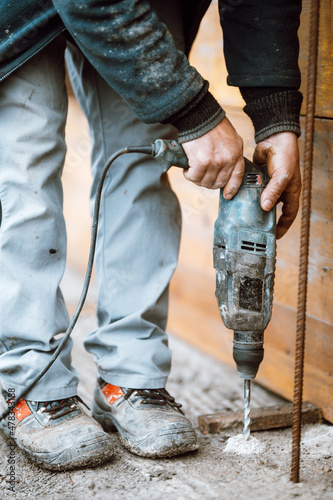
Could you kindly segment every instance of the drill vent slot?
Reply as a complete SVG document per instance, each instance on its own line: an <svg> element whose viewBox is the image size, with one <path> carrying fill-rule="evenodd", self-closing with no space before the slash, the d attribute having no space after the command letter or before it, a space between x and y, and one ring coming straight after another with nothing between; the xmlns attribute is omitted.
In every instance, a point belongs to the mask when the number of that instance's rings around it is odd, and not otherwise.
<svg viewBox="0 0 333 500"><path fill-rule="evenodd" d="M258 174L254 173L248 173L246 177L246 182L247 184L256 185L258 182Z"/></svg>
<svg viewBox="0 0 333 500"><path fill-rule="evenodd" d="M253 173L248 173L246 176L246 183L247 185L256 186L262 186L263 184L262 174Z"/></svg>
<svg viewBox="0 0 333 500"><path fill-rule="evenodd" d="M243 240L241 245L241 249L244 250L261 253L266 252L266 244L257 243Z"/></svg>
<svg viewBox="0 0 333 500"><path fill-rule="evenodd" d="M255 243L250 241L242 241L241 249L245 250L254 251L255 249Z"/></svg>

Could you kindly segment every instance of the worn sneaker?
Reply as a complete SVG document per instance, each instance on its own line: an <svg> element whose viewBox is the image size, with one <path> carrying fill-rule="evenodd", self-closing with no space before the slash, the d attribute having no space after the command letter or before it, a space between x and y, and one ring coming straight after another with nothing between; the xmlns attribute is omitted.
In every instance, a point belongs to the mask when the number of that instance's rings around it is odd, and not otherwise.
<svg viewBox="0 0 333 500"><path fill-rule="evenodd" d="M185 417L180 409L181 405L175 402L174 398L164 389L129 389L111 385L99 379L95 391L92 415L102 426L107 431L118 430L123 445L134 454L152 458L174 456L198 449L196 434L189 420Z"/></svg>
<svg viewBox="0 0 333 500"><path fill-rule="evenodd" d="M0 421L0 430L5 439L14 439L17 446L25 452L30 459L45 468L59 471L73 469L85 466L94 466L110 459L112 455L112 443L110 438L95 420L86 415L80 407L77 398L74 397L51 402L37 402L21 399L6 418ZM5 410L6 404L3 395L0 400L0 415Z"/></svg>

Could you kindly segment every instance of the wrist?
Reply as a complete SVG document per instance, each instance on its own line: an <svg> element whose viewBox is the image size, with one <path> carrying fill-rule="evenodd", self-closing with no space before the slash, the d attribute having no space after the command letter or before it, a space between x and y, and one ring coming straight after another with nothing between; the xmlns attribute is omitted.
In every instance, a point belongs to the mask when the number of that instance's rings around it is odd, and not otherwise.
<svg viewBox="0 0 333 500"><path fill-rule="evenodd" d="M199 138L217 126L222 121L225 116L225 112L213 96L208 90L208 82L205 82L204 86L194 99L178 112L162 123L170 123L176 127L178 131L180 143L187 142Z"/></svg>
<svg viewBox="0 0 333 500"><path fill-rule="evenodd" d="M255 129L255 139L257 143L260 142L273 135L282 132L293 132L298 138L301 133L299 118L300 110L302 102L302 95L299 91L292 89L281 89L274 87L273 88L253 89L240 88L241 92L247 104L244 108L245 113L251 118Z"/></svg>

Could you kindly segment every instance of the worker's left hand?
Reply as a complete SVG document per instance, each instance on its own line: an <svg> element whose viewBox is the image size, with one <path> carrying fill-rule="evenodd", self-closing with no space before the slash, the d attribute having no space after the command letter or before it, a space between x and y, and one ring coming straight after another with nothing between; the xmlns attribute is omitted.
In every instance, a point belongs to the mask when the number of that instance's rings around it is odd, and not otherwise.
<svg viewBox="0 0 333 500"><path fill-rule="evenodd" d="M296 134L292 132L280 132L273 135L257 144L253 157L253 161L257 164L262 164L267 163L268 172L271 179L261 196L261 206L263 210L268 211L278 202L283 202L282 212L277 225L277 239L281 238L287 231L295 219L298 211L301 188L301 180L299 158L298 139Z"/></svg>

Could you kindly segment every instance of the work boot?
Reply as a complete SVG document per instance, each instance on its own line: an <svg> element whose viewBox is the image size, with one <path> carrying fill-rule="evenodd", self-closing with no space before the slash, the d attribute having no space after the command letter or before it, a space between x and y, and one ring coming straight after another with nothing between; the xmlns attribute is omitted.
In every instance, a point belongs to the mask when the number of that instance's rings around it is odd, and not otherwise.
<svg viewBox="0 0 333 500"><path fill-rule="evenodd" d="M132 389L120 387L106 383L99 378L95 391L92 415L102 426L107 431L118 430L122 444L131 452L138 455L153 458L174 456L198 449L196 434L190 422L180 409L181 405L175 402L174 398L164 389Z"/></svg>
<svg viewBox="0 0 333 500"><path fill-rule="evenodd" d="M0 421L0 431L7 440L11 439L32 460L44 468L59 471L73 469L85 466L95 466L110 459L112 455L112 443L110 438L95 420L86 415L80 407L76 396L66 399L49 402L37 402L21 399L6 418ZM5 400L2 396L0 402L0 414L7 406Z"/></svg>

